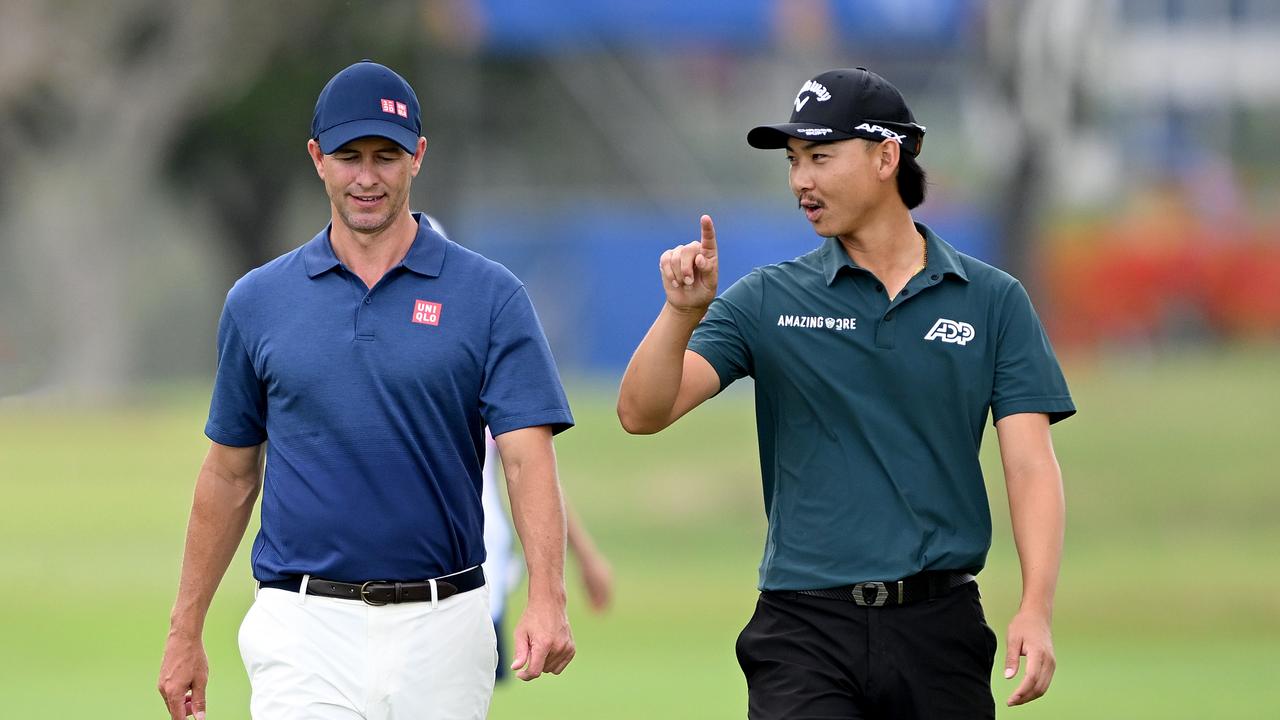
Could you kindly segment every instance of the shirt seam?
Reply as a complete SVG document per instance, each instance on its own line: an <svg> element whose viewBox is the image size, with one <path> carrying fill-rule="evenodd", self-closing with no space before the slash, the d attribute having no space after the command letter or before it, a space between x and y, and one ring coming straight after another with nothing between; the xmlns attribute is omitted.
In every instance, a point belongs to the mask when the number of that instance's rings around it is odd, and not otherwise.
<svg viewBox="0 0 1280 720"><path fill-rule="evenodd" d="M535 411L497 418L487 423L489 427L499 426L512 423L518 423L530 419L541 420L547 418L547 416L554 415L566 418L560 422L570 422L567 418L571 415L568 409L561 407L553 407L551 408L546 408ZM533 425L526 425L521 427L531 427L536 425L555 424L555 423L540 422Z"/></svg>
<svg viewBox="0 0 1280 720"><path fill-rule="evenodd" d="M728 364L722 354L714 349L714 344L703 340L692 341L687 345L686 350L697 354L709 363L717 374L720 386L716 393L722 392L732 381Z"/></svg>
<svg viewBox="0 0 1280 720"><path fill-rule="evenodd" d="M244 445L231 445L234 447L250 447L262 443L265 439L265 432L261 438L255 436L242 434L230 431L212 420L206 421L206 435L209 435L208 430L212 429L215 433L229 440L236 442L243 440L250 441Z"/></svg>
<svg viewBox="0 0 1280 720"><path fill-rule="evenodd" d="M1009 297L1013 290L1017 285L1017 280L1006 285L1000 296L997 308L997 315L999 319L999 326L997 338L998 347L1003 346L1008 327L1012 320L1007 311L1009 301Z"/></svg>
<svg viewBox="0 0 1280 720"><path fill-rule="evenodd" d="M259 386L260 392L262 380L257 366L252 355L249 351L244 339L244 334L239 327L240 323L236 317L233 306L229 301L226 305L227 315L235 332L237 340L241 350L249 361L249 365L253 370L254 379ZM265 441L267 437L265 426L266 421L265 414L266 409L264 406L262 420L264 427L260 437L244 435L229 431L211 420L206 421L206 425L215 429L232 438L253 438L248 444L240 447L248 447L259 444ZM219 358L219 366L223 359Z"/></svg>
<svg viewBox="0 0 1280 720"><path fill-rule="evenodd" d="M535 417L549 413L562 413L567 411L562 407L548 407L542 409L521 413L516 415L504 416L496 418L494 422L506 421L520 419L530 417Z"/></svg>
<svg viewBox="0 0 1280 720"><path fill-rule="evenodd" d="M1013 414L1021 412L1033 412L1058 413L1076 410L1074 403L1069 395L1060 395L1056 396L1040 396L1003 400L991 406L993 422Z"/></svg>
<svg viewBox="0 0 1280 720"><path fill-rule="evenodd" d="M244 339L244 334L239 326L240 324L230 303L228 303L226 308L228 316L234 329L238 343L246 356L249 359L251 367L253 367L255 379L260 383L261 379L257 366L252 355L249 351Z"/></svg>
<svg viewBox="0 0 1280 720"><path fill-rule="evenodd" d="M510 294L507 299L503 301L497 311L491 315L490 325L487 339L484 368L488 368L491 354L494 347L493 336L493 330L497 323L498 319L505 311L516 294L520 292L526 286L522 283L518 283L516 288Z"/></svg>
<svg viewBox="0 0 1280 720"><path fill-rule="evenodd" d="M1014 403L1038 401L1046 401L1065 400L1070 401L1070 395L1046 395L1042 396L1021 396L1013 398L1003 399L994 404L1005 405Z"/></svg>

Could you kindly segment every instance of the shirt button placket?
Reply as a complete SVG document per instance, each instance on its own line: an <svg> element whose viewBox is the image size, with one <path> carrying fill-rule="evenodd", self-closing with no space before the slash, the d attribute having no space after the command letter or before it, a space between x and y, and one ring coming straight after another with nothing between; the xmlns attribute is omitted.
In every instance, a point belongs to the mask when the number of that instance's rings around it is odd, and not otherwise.
<svg viewBox="0 0 1280 720"><path fill-rule="evenodd" d="M356 340L372 341L374 338L371 315L372 291L369 291L364 295L362 303L357 305L356 310Z"/></svg>
<svg viewBox="0 0 1280 720"><path fill-rule="evenodd" d="M876 346L879 348L889 349L895 347L895 334L894 329L896 324L894 320L896 313L896 309L891 305L889 310L885 313L882 319L877 323L876 330Z"/></svg>

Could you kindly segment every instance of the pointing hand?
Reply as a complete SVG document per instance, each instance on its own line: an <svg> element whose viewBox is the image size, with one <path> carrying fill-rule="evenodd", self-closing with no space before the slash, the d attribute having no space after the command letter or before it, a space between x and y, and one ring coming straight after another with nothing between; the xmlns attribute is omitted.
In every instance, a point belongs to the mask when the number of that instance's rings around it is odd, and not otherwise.
<svg viewBox="0 0 1280 720"><path fill-rule="evenodd" d="M676 247L663 253L659 262L668 304L682 311L704 310L716 296L718 277L718 256L714 226L710 216L704 214L701 218L701 236L700 240Z"/></svg>

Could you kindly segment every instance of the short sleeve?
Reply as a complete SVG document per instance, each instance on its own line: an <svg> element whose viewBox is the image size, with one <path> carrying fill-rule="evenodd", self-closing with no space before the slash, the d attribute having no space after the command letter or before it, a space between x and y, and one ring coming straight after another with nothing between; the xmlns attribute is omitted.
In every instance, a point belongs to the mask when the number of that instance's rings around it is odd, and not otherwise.
<svg viewBox="0 0 1280 720"><path fill-rule="evenodd" d="M761 273L757 270L738 280L711 303L705 316L692 335L687 348L706 359L718 373L721 391L737 379L754 374L753 348L757 334L761 301Z"/></svg>
<svg viewBox="0 0 1280 720"><path fill-rule="evenodd" d="M1076 411L1060 366L1042 325L1023 286L1015 281L1006 292L1001 306L991 407L993 422L1012 414L1031 412L1047 413L1051 424L1072 416Z"/></svg>
<svg viewBox="0 0 1280 720"><path fill-rule="evenodd" d="M555 363L541 325L525 289L521 285L498 311L493 321L480 398L482 415L494 436L525 427L549 425L555 434L571 427L574 423Z"/></svg>
<svg viewBox="0 0 1280 720"><path fill-rule="evenodd" d="M266 403L265 388L256 371L239 328L231 312L229 302L223 308L218 330L218 364L209 414L205 429L205 435L215 442L225 445L239 447L255 446L266 440Z"/></svg>

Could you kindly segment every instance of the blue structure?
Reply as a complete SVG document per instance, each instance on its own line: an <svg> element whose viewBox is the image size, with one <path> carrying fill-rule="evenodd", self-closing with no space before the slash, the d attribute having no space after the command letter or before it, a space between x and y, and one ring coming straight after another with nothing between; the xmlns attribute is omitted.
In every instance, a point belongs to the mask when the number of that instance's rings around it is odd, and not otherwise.
<svg viewBox="0 0 1280 720"><path fill-rule="evenodd" d="M784 0L613 0L561 0L533 3L522 0L479 0L475 5L485 49L497 53L557 53L592 47L600 43L642 47L711 46L757 48L771 44ZM858 42L864 47L891 43L898 46L915 43L952 47L961 43L967 20L983 7L979 0L833 0L826 5L827 22L838 39Z"/></svg>
<svg viewBox="0 0 1280 720"><path fill-rule="evenodd" d="M557 208L541 207L467 213L466 225L450 231L453 238L504 264L528 285L561 369L615 374L621 370L664 302L657 269L662 251L698 239L698 217L709 213L715 222L721 249L721 290L757 266L797 257L822 242L785 194L764 201L748 198L730 198L701 207L692 206L677 220L654 211L651 206L592 201L590 205L570 204ZM929 213L927 204L917 216L960 251L993 262L993 226L988 218L949 207L945 213Z"/></svg>

